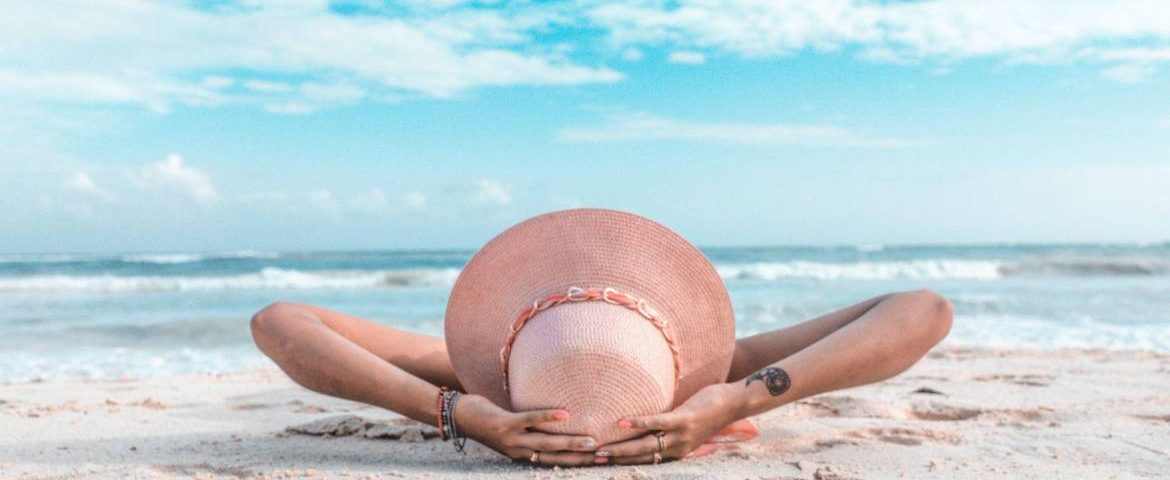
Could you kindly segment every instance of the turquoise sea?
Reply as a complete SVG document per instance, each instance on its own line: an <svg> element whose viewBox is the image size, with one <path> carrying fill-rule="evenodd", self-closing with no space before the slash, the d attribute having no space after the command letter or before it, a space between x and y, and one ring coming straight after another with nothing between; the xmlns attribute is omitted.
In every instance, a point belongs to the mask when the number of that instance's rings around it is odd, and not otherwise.
<svg viewBox="0 0 1170 480"><path fill-rule="evenodd" d="M277 299L312 303L415 331L439 335L448 291L473 251L377 251L283 252L242 251L209 253L1 255L0 264L0 382L64 379L158 376L190 372L226 372L268 364L251 343L247 322L254 311ZM785 326L874 295L895 290L931 288L950 298L956 309L956 324L947 342L956 345L1053 348L1057 347L1143 348L1170 351L1170 244L1146 245L1027 245L704 248L728 287L736 311L738 334L744 335Z"/></svg>

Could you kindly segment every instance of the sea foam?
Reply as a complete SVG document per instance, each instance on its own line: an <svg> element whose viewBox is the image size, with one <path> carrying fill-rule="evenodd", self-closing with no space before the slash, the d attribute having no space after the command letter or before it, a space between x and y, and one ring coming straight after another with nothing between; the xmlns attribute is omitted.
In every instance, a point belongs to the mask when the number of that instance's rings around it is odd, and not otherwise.
<svg viewBox="0 0 1170 480"><path fill-rule="evenodd" d="M1157 276L1170 274L1170 265L1165 261L1134 259L1058 259L994 260L925 259L898 261L815 262L811 261L724 263L714 264L717 272L724 281L781 281L787 279L809 279L825 281L848 280L993 280L1005 277L1029 276L1048 277L1131 276ZM455 267L439 268L310 270L274 267L266 267L254 272L220 275L186 275L53 274L0 276L0 292L134 292L280 289L357 289L411 287L452 287L461 270ZM121 258L126 262L134 261L162 265L198 262L207 258L186 254L151 255Z"/></svg>
<svg viewBox="0 0 1170 480"><path fill-rule="evenodd" d="M724 280L741 279L764 280L770 281L786 278L801 278L825 280L848 279L865 280L912 279L994 279L1001 277L1000 263L995 261L942 260L915 260L898 262L869 262L835 263L801 261L779 262L765 262L717 265L716 270Z"/></svg>
<svg viewBox="0 0 1170 480"><path fill-rule="evenodd" d="M450 287L458 275L459 269L349 270L306 271L268 267L257 272L222 276L126 276L104 275L42 275L0 278L0 292L140 292L281 289L357 289L387 287Z"/></svg>

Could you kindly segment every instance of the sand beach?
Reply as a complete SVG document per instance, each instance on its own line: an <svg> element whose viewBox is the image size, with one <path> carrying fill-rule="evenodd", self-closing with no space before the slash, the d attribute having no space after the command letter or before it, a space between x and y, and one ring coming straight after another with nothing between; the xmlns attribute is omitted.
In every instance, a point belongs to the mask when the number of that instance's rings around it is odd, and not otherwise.
<svg viewBox="0 0 1170 480"><path fill-rule="evenodd" d="M1170 355L1145 351L980 349L943 346L901 376L880 384L809 398L753 418L761 436L704 457L655 466L551 469L515 464L474 443L463 456L448 444L433 438L433 429L380 409L325 397L298 387L276 368L217 375L183 375L156 379L17 383L0 386L0 479L77 478L518 478L681 479L720 478L774 479L927 478L1166 478L1170 461Z"/></svg>

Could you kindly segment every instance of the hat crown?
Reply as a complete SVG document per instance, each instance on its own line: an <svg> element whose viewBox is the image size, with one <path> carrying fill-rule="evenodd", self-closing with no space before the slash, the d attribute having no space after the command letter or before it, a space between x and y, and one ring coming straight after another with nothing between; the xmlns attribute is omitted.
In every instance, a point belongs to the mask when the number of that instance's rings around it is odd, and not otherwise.
<svg viewBox="0 0 1170 480"><path fill-rule="evenodd" d="M635 310L604 302L565 303L541 312L526 323L516 336L509 358L508 389L513 409L518 411L557 408L570 411L570 420L543 425L545 431L590 436L602 444L636 436L637 432L616 427L618 420L633 415L646 415L668 411L673 402L676 371L670 350L660 330ZM631 411L630 405L637 406L637 411Z"/></svg>

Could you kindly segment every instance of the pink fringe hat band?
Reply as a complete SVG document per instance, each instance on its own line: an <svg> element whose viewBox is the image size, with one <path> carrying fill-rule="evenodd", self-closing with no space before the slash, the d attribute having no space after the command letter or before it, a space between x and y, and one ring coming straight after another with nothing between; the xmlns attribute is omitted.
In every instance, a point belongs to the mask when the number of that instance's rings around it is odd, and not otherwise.
<svg viewBox="0 0 1170 480"><path fill-rule="evenodd" d="M568 302L599 301L622 306L635 311L652 323L661 333L670 350L675 371L674 387L677 392L681 380L680 351L667 330L667 321L659 317L657 312L642 299L638 299L618 291L610 287L585 289L573 286L569 288L566 293L551 294L540 300L534 301L532 305L524 309L513 323L500 352L501 375L503 380L504 392L508 392L508 364L512 346L519 332L527 322L540 312Z"/></svg>

